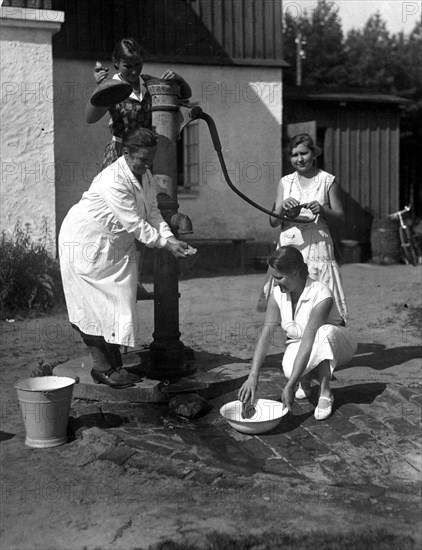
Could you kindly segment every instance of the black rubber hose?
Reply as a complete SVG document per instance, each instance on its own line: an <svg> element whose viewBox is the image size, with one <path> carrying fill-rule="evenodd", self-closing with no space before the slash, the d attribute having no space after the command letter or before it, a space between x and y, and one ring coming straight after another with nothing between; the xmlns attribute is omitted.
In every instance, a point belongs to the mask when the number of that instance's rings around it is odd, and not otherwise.
<svg viewBox="0 0 422 550"><path fill-rule="evenodd" d="M251 199L236 188L232 183L229 176L222 152L222 148L216 126L211 116L203 112L200 106L194 106L190 112L190 118L194 120L199 118L204 120L207 124L209 129L214 148L217 153L223 173L227 183L232 190L245 201L261 211L275 218L285 221L290 221L296 223L308 223L313 220L305 221L300 221L293 218L286 217L275 213L256 203Z"/></svg>

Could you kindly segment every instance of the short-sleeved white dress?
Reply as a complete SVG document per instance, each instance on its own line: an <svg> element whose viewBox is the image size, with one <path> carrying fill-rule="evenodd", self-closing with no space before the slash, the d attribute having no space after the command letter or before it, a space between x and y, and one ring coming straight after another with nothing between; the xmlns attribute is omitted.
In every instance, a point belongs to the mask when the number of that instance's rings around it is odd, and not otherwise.
<svg viewBox="0 0 422 550"><path fill-rule="evenodd" d="M332 292L325 284L308 277L303 291L298 301L294 313L290 293L283 293L277 285L273 291L276 302L280 309L282 330L287 334L286 348L282 364L285 377L290 378L296 356L298 352L304 332L314 307L323 300L327 298L333 298ZM350 328L345 326L341 315L334 300L327 322L317 331L308 364L302 376L307 374L325 360L329 360L331 373L338 365L342 365L350 361L357 349L357 342L353 332Z"/></svg>

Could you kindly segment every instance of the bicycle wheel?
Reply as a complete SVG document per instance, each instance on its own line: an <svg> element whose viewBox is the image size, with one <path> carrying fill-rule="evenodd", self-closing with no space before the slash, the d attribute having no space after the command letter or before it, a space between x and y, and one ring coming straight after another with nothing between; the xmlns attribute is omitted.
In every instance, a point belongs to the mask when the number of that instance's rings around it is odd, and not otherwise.
<svg viewBox="0 0 422 550"><path fill-rule="evenodd" d="M399 226L400 239L402 250L404 260L406 264L416 266L417 262L417 258L415 250L413 244L411 235L409 235L408 228L405 229Z"/></svg>

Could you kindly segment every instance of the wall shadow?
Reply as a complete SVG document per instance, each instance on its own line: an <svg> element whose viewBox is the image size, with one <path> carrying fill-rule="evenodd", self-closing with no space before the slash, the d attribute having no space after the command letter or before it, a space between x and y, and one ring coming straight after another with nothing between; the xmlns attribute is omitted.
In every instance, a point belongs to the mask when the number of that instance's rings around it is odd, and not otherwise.
<svg viewBox="0 0 422 550"><path fill-rule="evenodd" d="M373 220L372 214L360 205L348 192L341 188L341 193L342 201L345 213L345 221L340 230L337 231L339 239L352 239L357 240L362 244L370 245L371 228Z"/></svg>

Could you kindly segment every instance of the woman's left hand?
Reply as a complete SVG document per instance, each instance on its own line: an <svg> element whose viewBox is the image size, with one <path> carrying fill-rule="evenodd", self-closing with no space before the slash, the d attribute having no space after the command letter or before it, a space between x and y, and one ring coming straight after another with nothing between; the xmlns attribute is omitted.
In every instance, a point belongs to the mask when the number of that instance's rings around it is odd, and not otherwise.
<svg viewBox="0 0 422 550"><path fill-rule="evenodd" d="M311 212L315 215L321 215L324 213L324 209L322 205L316 201L311 201L311 202L304 205L307 209L311 210Z"/></svg>
<svg viewBox="0 0 422 550"><path fill-rule="evenodd" d="M294 388L290 386L287 384L284 389L282 393L282 400L283 406L288 408L290 412L294 400Z"/></svg>
<svg viewBox="0 0 422 550"><path fill-rule="evenodd" d="M168 80L177 80L179 81L183 79L178 74L173 71L169 69L170 70L166 70L161 77L161 79Z"/></svg>

